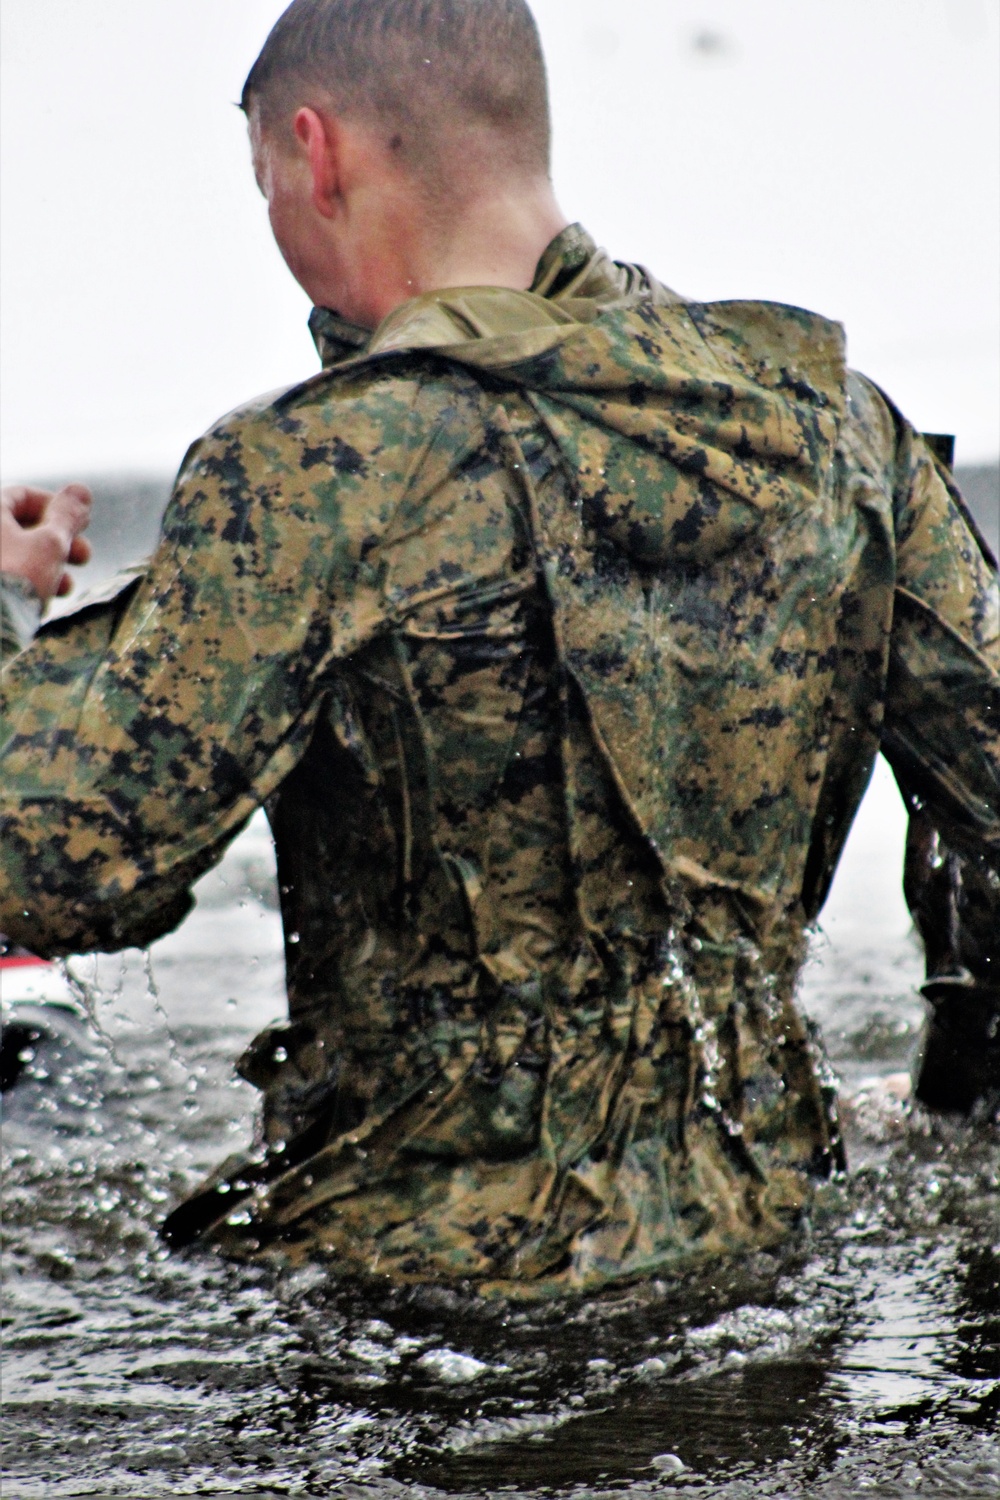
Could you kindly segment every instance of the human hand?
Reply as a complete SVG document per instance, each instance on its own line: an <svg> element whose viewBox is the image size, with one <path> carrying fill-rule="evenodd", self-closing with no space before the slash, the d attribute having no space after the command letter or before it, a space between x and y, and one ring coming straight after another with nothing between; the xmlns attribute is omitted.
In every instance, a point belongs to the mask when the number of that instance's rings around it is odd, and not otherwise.
<svg viewBox="0 0 1000 1500"><path fill-rule="evenodd" d="M43 604L70 591L73 584L65 565L81 565L89 560L92 548L82 535L90 520L92 495L83 484L71 484L55 493L26 486L11 486L0 491L0 569L29 581Z"/></svg>

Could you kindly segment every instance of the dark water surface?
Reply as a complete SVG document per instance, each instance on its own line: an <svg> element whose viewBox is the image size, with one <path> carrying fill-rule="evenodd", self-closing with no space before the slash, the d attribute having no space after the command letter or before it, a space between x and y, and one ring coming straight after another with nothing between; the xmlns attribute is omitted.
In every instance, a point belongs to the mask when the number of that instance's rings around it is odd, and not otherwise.
<svg viewBox="0 0 1000 1500"><path fill-rule="evenodd" d="M3 1497L218 1495L700 1497L1000 1496L1000 1137L991 1125L961 1126L908 1111L882 1081L909 1067L921 1022L920 963L898 889L903 814L884 768L880 767L818 934L801 1001L819 1021L851 1105L847 1121L852 1169L841 1208L790 1252L593 1298L528 1308L428 1290L384 1294L336 1283L319 1268L287 1276L225 1265L207 1254L167 1255L155 1236L159 1219L196 1176L250 1137L254 1092L232 1076L232 1062L252 1034L282 1011L282 963L269 836L257 819L200 887L196 912L151 954L71 961L90 1022L64 1015L4 1104Z"/></svg>
<svg viewBox="0 0 1000 1500"><path fill-rule="evenodd" d="M195 1175L248 1137L254 1092L232 1077L232 1061L252 1032L281 1010L281 958L266 825L256 821L200 889L199 907L180 931L144 955L72 961L96 1026L66 1016L5 1102L4 1497L91 1495L432 1495L995 1496L1000 1492L1000 1218L1000 1141L990 1125L960 1126L909 1113L878 1080L908 1066L920 1021L919 960L886 862L898 850L901 810L880 771L808 972L803 1002L822 1021L834 1062L855 1102L849 1120L853 1168L843 1209L787 1255L709 1269L696 1277L543 1307L485 1304L440 1289L379 1293L335 1283L319 1268L284 1276L225 1265L207 1254L166 1255L155 1238L158 1219Z"/></svg>

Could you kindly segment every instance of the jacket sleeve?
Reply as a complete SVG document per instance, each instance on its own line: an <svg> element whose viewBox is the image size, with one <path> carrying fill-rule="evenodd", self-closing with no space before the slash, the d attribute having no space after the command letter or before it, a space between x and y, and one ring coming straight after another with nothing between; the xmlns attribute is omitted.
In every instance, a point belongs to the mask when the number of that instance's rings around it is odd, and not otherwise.
<svg viewBox="0 0 1000 1500"><path fill-rule="evenodd" d="M955 851L1000 867L1000 602L996 567L957 489L915 433L905 429L899 446L895 514L897 565L883 747L908 797L926 808L940 834Z"/></svg>
<svg viewBox="0 0 1000 1500"><path fill-rule="evenodd" d="M361 477L302 465L300 424L270 414L228 419L192 448L178 478L159 545L145 571L114 597L53 622L6 667L0 709L0 931L42 956L145 944L176 925L192 904L189 889L304 753L335 662L379 627L382 603L362 564L363 542L374 524Z"/></svg>
<svg viewBox="0 0 1000 1500"><path fill-rule="evenodd" d="M917 1079L917 1095L931 1106L964 1111L1000 1090L1000 626L997 568L947 471L934 460L918 435L904 428L899 446L896 496L897 580L883 743L910 811L904 889L925 948L927 975L924 992L932 1008Z"/></svg>

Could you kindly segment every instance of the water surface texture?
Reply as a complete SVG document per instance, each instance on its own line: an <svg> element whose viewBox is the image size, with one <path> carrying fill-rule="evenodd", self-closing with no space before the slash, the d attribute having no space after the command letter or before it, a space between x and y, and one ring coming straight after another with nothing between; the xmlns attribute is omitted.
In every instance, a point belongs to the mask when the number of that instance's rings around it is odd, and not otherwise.
<svg viewBox="0 0 1000 1500"><path fill-rule="evenodd" d="M52 1016L18 1087L4 1098L4 1496L280 1495L378 1497L614 1495L723 1497L996 1496L1000 1491L1000 1138L988 1123L965 1126L908 1111L885 1082L909 1068L921 1023L920 962L898 886L903 813L886 768L879 768L815 943L800 998L819 1024L851 1105L846 1121L852 1169L840 1208L790 1251L586 1299L525 1308L430 1288L394 1293L341 1284L319 1267L289 1275L226 1265L207 1253L166 1254L155 1233L164 1212L205 1169L250 1138L255 1092L232 1075L233 1060L249 1038L283 1009L280 930L267 825L259 815L199 888L197 908L179 931L144 954L71 960L70 969L89 1020Z"/></svg>

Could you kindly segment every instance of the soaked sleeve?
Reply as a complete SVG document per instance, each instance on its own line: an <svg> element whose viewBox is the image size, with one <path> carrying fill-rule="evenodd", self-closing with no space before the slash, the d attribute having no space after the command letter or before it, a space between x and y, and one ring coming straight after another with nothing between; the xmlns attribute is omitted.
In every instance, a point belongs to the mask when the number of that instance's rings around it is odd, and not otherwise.
<svg viewBox="0 0 1000 1500"><path fill-rule="evenodd" d="M363 559L386 509L385 484L373 489L363 454L340 439L327 453L308 421L267 408L226 420L190 450L165 517L161 541L145 572L112 598L52 622L4 673L0 745L0 931L44 956L146 943L176 925L191 905L189 889L294 765L306 747L334 663L381 627L381 597Z"/></svg>
<svg viewBox="0 0 1000 1500"><path fill-rule="evenodd" d="M917 1084L917 1095L932 1107L967 1110L987 1088L990 1050L1000 989L1000 609L996 566L956 487L916 434L904 429L899 451L899 484L896 495L897 581L883 743L910 811L904 890L925 949L927 980L923 991L936 1009Z"/></svg>
<svg viewBox="0 0 1000 1500"><path fill-rule="evenodd" d="M897 569L883 748L911 805L923 808L948 846L960 854L1000 870L1000 599L996 567L956 487L916 433L904 428L898 449L895 506Z"/></svg>

